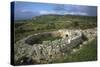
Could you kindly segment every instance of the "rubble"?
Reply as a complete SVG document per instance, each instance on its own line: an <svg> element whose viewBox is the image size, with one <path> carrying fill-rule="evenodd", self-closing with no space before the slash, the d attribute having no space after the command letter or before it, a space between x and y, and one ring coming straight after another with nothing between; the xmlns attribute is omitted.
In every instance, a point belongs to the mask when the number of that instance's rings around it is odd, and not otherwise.
<svg viewBox="0 0 100 67"><path fill-rule="evenodd" d="M55 36L59 36L58 35L62 37L61 39L57 39L52 41L47 40L49 41L42 41L42 43L37 43L37 44L35 43L30 45L24 41L28 40L26 41L28 42L33 41L35 41L30 39L36 39L31 37L38 36L38 35L41 36L38 34L42 34L42 36L44 36L43 34L45 33L42 33L31 35L19 41L14 44L15 60L15 62L19 62L20 61L22 63L26 62L24 61L25 60L20 58L24 57L27 57L27 60L32 60L30 61L34 60L35 62L32 62L34 64L36 62L37 63L50 63L55 59L60 56L62 56L70 52L71 50L72 49L76 47L76 46L80 44L83 45L80 43L84 42L83 35L87 37L88 38L92 38L96 36L96 29L94 30L89 29L87 30L73 30L61 29L63 30L54 31L49 33L49 37L50 36L54 34L58 34ZM48 36L46 35L45 35L46 37ZM75 51L77 50L72 50Z"/></svg>

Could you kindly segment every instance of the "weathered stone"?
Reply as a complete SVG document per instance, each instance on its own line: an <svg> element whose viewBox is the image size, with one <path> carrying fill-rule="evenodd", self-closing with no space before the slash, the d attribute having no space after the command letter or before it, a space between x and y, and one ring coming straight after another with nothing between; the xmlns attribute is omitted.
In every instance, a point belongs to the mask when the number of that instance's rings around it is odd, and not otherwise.
<svg viewBox="0 0 100 67"><path fill-rule="evenodd" d="M44 41L40 44L35 44L32 42L30 46L28 43L27 44L25 40L28 40L29 43L31 39L31 41L33 41L35 40L32 40L31 36L34 38L32 39L36 39L33 37L33 35L31 35L27 37L26 38L19 41L14 44L15 57L15 61L18 61L20 60L20 61L22 64L24 61L25 60L21 60L19 59L23 58L21 57L29 57L33 59L31 60L34 60L39 63L41 63L43 61L45 63L50 63L54 60L53 59L61 55L64 55L71 51L72 48L74 53L75 52L77 51L73 49L75 47L81 43L83 42L83 44L85 43L83 38L83 34L88 38L92 38L96 37L96 29L92 30L91 29L83 30L69 30L63 29L65 30L62 30L50 32L49 33L49 34L44 36L48 37L46 36L50 35L51 37L51 35L56 34L63 37L61 38L63 39L58 39L51 41L47 40L49 41ZM40 34L35 34L35 36L37 36L41 34L43 36L44 33L38 33Z"/></svg>

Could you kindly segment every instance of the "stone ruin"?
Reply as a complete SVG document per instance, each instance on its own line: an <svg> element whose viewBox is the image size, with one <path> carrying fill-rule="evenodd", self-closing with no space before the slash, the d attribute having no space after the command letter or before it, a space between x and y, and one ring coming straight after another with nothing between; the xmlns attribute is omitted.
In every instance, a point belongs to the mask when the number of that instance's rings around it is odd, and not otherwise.
<svg viewBox="0 0 100 67"><path fill-rule="evenodd" d="M91 35L94 36L96 35L96 31L94 32L91 30L89 30L90 32L88 32L87 30L81 31L83 30L69 30L64 29L60 30L51 32L38 33L38 34L31 35L19 41L14 44L15 58L15 63L18 64L23 64L27 63L26 64L30 63L30 64L45 63L52 63L53 60L58 58L62 58L61 57L68 54L71 50L77 46L82 43L90 37L89 33L90 34L91 31L92 35L91 33ZM49 40L40 42L36 41L39 39L39 36L43 36L44 38L50 36L56 37L58 36L62 37L60 39L56 39L52 41ZM26 58L28 59L25 59Z"/></svg>

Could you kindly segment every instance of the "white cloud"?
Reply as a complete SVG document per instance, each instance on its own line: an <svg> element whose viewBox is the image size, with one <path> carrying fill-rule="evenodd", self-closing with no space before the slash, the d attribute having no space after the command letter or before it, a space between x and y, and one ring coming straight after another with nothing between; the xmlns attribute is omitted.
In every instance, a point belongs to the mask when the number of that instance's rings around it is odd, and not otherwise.
<svg viewBox="0 0 100 67"><path fill-rule="evenodd" d="M26 9L22 9L22 10L19 11L21 12L28 12L30 11Z"/></svg>
<svg viewBox="0 0 100 67"><path fill-rule="evenodd" d="M77 15L89 15L87 13L83 12L70 12L66 14Z"/></svg>
<svg viewBox="0 0 100 67"><path fill-rule="evenodd" d="M55 11L46 11L42 10L44 11L40 11L40 14L57 14L57 12Z"/></svg>
<svg viewBox="0 0 100 67"><path fill-rule="evenodd" d="M73 12L61 11L56 12L58 11L49 11L44 10L40 11L41 16L42 15L45 14L59 14L64 15L68 14L73 15L89 15L87 13L83 12Z"/></svg>

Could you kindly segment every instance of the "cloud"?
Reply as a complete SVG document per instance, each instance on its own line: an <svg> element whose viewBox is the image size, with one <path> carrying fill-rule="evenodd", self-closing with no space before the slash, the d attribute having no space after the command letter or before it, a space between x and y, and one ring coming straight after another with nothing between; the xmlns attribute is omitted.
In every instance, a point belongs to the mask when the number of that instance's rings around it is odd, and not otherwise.
<svg viewBox="0 0 100 67"><path fill-rule="evenodd" d="M40 11L41 16L43 14L57 14L57 12L55 11L49 11L44 10Z"/></svg>
<svg viewBox="0 0 100 67"><path fill-rule="evenodd" d="M39 15L39 12L30 10L25 9L21 9L19 10L15 10L14 14L15 20L22 19L30 19L35 16Z"/></svg>
<svg viewBox="0 0 100 67"><path fill-rule="evenodd" d="M70 12L66 14L75 15L89 15L87 13L83 12Z"/></svg>
<svg viewBox="0 0 100 67"><path fill-rule="evenodd" d="M24 13L25 12L31 12L29 10L23 9L21 10L19 11Z"/></svg>
<svg viewBox="0 0 100 67"><path fill-rule="evenodd" d="M88 15L88 13L82 12L74 12L70 11L72 12L62 11L50 11L42 10L41 12L40 10L40 15L47 14L54 14L67 15L67 14L70 15Z"/></svg>

